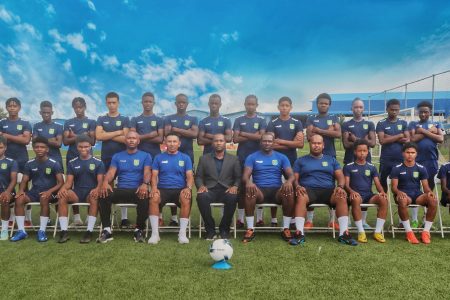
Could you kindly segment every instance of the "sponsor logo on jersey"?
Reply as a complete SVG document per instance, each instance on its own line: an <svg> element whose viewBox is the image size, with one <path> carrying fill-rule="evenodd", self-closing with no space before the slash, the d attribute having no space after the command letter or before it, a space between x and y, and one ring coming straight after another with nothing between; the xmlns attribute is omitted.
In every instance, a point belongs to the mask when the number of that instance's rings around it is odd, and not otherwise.
<svg viewBox="0 0 450 300"><path fill-rule="evenodd" d="M363 124L363 129L367 130L368 128L368 124Z"/></svg>
<svg viewBox="0 0 450 300"><path fill-rule="evenodd" d="M7 168L7 164L5 163L1 163L1 169L3 169L3 170Z"/></svg>
<svg viewBox="0 0 450 300"><path fill-rule="evenodd" d="M329 126L333 124L332 120L327 120L327 125L329 125Z"/></svg>
<svg viewBox="0 0 450 300"><path fill-rule="evenodd" d="M223 121L218 121L218 126L221 127L223 126Z"/></svg>
<svg viewBox="0 0 450 300"><path fill-rule="evenodd" d="M54 134L55 133L55 129L54 128L50 128L49 130L49 134Z"/></svg>
<svg viewBox="0 0 450 300"><path fill-rule="evenodd" d="M95 164L89 164L89 170L93 171L94 169L95 171Z"/></svg>
<svg viewBox="0 0 450 300"><path fill-rule="evenodd" d="M154 121L151 121L151 126L155 127L156 125L156 121L152 120Z"/></svg>
<svg viewBox="0 0 450 300"><path fill-rule="evenodd" d="M83 123L82 126L82 128L86 129L87 127L88 129L88 123Z"/></svg>
<svg viewBox="0 0 450 300"><path fill-rule="evenodd" d="M118 120L115 122L116 126L121 126L122 122L119 120Z"/></svg>
<svg viewBox="0 0 450 300"><path fill-rule="evenodd" d="M180 160L178 163L179 166L182 167L186 164L185 163L183 160Z"/></svg>
<svg viewBox="0 0 450 300"><path fill-rule="evenodd" d="M413 173L413 177L416 178L420 177L419 176L419 172L418 171L414 171Z"/></svg>
<svg viewBox="0 0 450 300"><path fill-rule="evenodd" d="M51 174L51 168L48 168L48 166L45 170L45 172L47 175Z"/></svg>
<svg viewBox="0 0 450 300"><path fill-rule="evenodd" d="M397 127L398 130L402 130L402 125L400 124L398 124Z"/></svg>
<svg viewBox="0 0 450 300"><path fill-rule="evenodd" d="M324 161L323 160L322 165L323 167L327 167L328 166L328 162Z"/></svg>
<svg viewBox="0 0 450 300"><path fill-rule="evenodd" d="M366 176L370 176L371 174L370 170L365 170L365 174Z"/></svg>
<svg viewBox="0 0 450 300"><path fill-rule="evenodd" d="M135 167L136 166L139 166L140 160L138 159L134 159L133 163Z"/></svg>
<svg viewBox="0 0 450 300"><path fill-rule="evenodd" d="M272 160L272 165L276 166L277 164L278 166L278 160Z"/></svg>
<svg viewBox="0 0 450 300"><path fill-rule="evenodd" d="M295 124L292 124L292 122L289 126L290 129L295 129Z"/></svg>
<svg viewBox="0 0 450 300"><path fill-rule="evenodd" d="M17 130L22 130L23 126L22 124L18 124L17 126Z"/></svg>
<svg viewBox="0 0 450 300"><path fill-rule="evenodd" d="M190 125L190 121L189 120L185 120L184 123L185 126L189 126Z"/></svg>
<svg viewBox="0 0 450 300"><path fill-rule="evenodd" d="M259 123L254 123L253 125L254 129L259 129Z"/></svg>

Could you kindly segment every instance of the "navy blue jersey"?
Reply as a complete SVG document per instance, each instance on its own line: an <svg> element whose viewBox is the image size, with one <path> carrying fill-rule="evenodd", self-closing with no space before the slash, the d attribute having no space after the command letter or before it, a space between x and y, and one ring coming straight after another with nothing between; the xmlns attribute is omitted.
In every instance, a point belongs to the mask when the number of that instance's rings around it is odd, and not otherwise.
<svg viewBox="0 0 450 300"><path fill-rule="evenodd" d="M43 137L47 139L54 138L58 136L62 137L63 133L63 126L55 122L47 123L43 122L36 123L33 127L33 138L38 137ZM60 150L60 147L54 147L49 145L49 151L48 156L56 160L62 167L62 158Z"/></svg>
<svg viewBox="0 0 450 300"><path fill-rule="evenodd" d="M404 120L398 119L394 122L392 122L387 119L383 119L378 122L376 128L376 133L383 132L387 135L392 136L396 135L401 134L407 131L407 122ZM385 144L381 146L380 162L384 163L388 163L392 161L396 162L401 160L402 147L402 143L398 142L393 143Z"/></svg>
<svg viewBox="0 0 450 300"><path fill-rule="evenodd" d="M29 132L32 133L32 129L30 123L19 118L18 120L10 120L6 118L0 121L0 128L1 132L16 136L21 135L25 132ZM9 140L7 144L7 149L5 153L6 156L13 159L17 161L19 168L21 172L23 167L29 158L27 150L26 145L20 144L15 143Z"/></svg>
<svg viewBox="0 0 450 300"><path fill-rule="evenodd" d="M95 132L96 126L96 121L86 117L81 119L75 117L66 121L64 125L64 132L69 132L70 131L77 135L81 135L83 134L87 135L91 132ZM69 146L66 156L67 161L72 159L78 157L79 154L75 143Z"/></svg>
<svg viewBox="0 0 450 300"><path fill-rule="evenodd" d="M311 188L317 188L330 189L335 187L334 171L341 169L340 165L334 157L328 155L324 155L319 158L314 157L310 155L306 155L299 158L295 161L294 168L294 173L299 173L299 184L304 187Z"/></svg>
<svg viewBox="0 0 450 300"><path fill-rule="evenodd" d="M362 195L366 195L372 193L372 185L374 177L380 177L376 168L373 164L367 162L363 165L357 164L356 162L352 162L344 166L343 171L345 177L349 177L350 181L350 188Z"/></svg>
<svg viewBox="0 0 450 300"><path fill-rule="evenodd" d="M107 115L103 116L99 116L97 122L97 126L101 126L105 132L112 132L125 129L123 128L129 128L129 121L128 117L123 116L119 115L115 117L111 117ZM101 158L103 161L111 159L113 155L117 153L125 150L126 148L125 144L121 143L111 140L102 141L101 152Z"/></svg>
<svg viewBox="0 0 450 300"><path fill-rule="evenodd" d="M208 116L200 121L199 124L199 132L203 132L207 134L223 134L225 135L226 130L231 130L231 120L223 116L215 117ZM209 153L213 151L212 145L205 145L204 148L203 154Z"/></svg>
<svg viewBox="0 0 450 300"><path fill-rule="evenodd" d="M263 118L259 116L251 117L245 115L237 118L234 123L233 128L234 131L244 132L253 134L261 130L265 130L267 126L266 122ZM242 166L243 166L246 158L251 154L259 150L260 148L260 143L257 139L256 141L250 140L238 143L237 155Z"/></svg>
<svg viewBox="0 0 450 300"><path fill-rule="evenodd" d="M10 158L6 157L0 160L0 192L2 192L6 190L9 185L11 181L11 173L14 172L18 173L18 165L16 161Z"/></svg>
<svg viewBox="0 0 450 300"><path fill-rule="evenodd" d="M196 117L187 114L182 116L175 114L165 117L165 125L170 125L173 127L182 129L187 130L191 129L194 126L198 126L198 121ZM188 154L193 160L193 138L181 137L181 145L178 151Z"/></svg>
<svg viewBox="0 0 450 300"><path fill-rule="evenodd" d="M425 167L417 163L413 167L408 167L402 163L398 165L393 168L390 175L391 179L398 179L398 189L403 192L404 192L408 195L417 195L421 190L421 180L428 180L428 173Z"/></svg>
<svg viewBox="0 0 450 300"><path fill-rule="evenodd" d="M290 163L288 159L284 154L274 151L269 155L264 154L262 151L257 151L246 158L244 167L252 168L252 179L255 184L259 187L267 188L276 187L280 187L282 184L282 179L283 171L291 167Z"/></svg>
<svg viewBox="0 0 450 300"><path fill-rule="evenodd" d="M287 120L283 120L279 117L269 122L267 128L266 132L271 132L275 134L275 138L284 140L293 141L298 132L303 132L303 127L302 123L298 120L291 117ZM283 150L281 149L277 151L287 156L291 164L293 164L297 158L297 148L288 148L290 149Z"/></svg>
<svg viewBox="0 0 450 300"><path fill-rule="evenodd" d="M450 189L450 162L446 162L448 163L444 164L441 166L437 175L437 178L441 179L446 178L447 182L447 189Z"/></svg>
<svg viewBox="0 0 450 300"><path fill-rule="evenodd" d="M309 116L308 117L306 122L306 126L313 125L313 126L323 130L328 130L329 127L335 125L333 124L339 123L339 118L335 115L330 115L328 114L324 116L319 115ZM324 147L323 154L328 155L336 158L336 154L334 142L335 138L324 136L323 137L324 143Z"/></svg>
<svg viewBox="0 0 450 300"><path fill-rule="evenodd" d="M438 152L437 143L429 138L425 137L418 142L417 143L418 149L418 153L416 161L420 163L427 161L437 161L439 156ZM411 121L408 127L409 130L415 129L420 127L427 130L435 127L440 130L442 130L442 125L438 122L434 122L428 121L424 122L416 121Z"/></svg>
<svg viewBox="0 0 450 300"><path fill-rule="evenodd" d="M98 174L105 174L105 167L102 161L94 157L84 160L79 157L77 157L68 162L67 173L69 175L74 175L74 189L94 189L98 185L97 178Z"/></svg>
<svg viewBox="0 0 450 300"><path fill-rule="evenodd" d="M117 168L118 184L118 188L130 189L137 188L143 183L144 167L151 167L152 163L151 155L143 151L138 150L136 153L130 154L126 151L119 152L114 155L111 162L111 167Z"/></svg>
<svg viewBox="0 0 450 300"><path fill-rule="evenodd" d="M348 132L353 134L355 136L360 139L364 139L368 137L370 131L375 133L375 127L373 122L365 120L360 121L356 121L353 119L347 121L342 124L342 130L341 128L342 133ZM344 164L347 164L354 161L354 149L345 149ZM371 163L371 154L369 148L369 153L366 160Z"/></svg>
<svg viewBox="0 0 450 300"><path fill-rule="evenodd" d="M162 118L157 116L154 114L147 116L142 114L139 116L133 117L130 122L130 128L134 128L139 135L148 134L159 130L164 128L164 122ZM150 153L152 157L155 157L156 155L161 153L160 144L148 141L141 140L139 146L138 144L138 149Z"/></svg>
<svg viewBox="0 0 450 300"><path fill-rule="evenodd" d="M170 154L166 152L162 153L155 157L152 165L152 169L158 171L158 188L173 189L180 189L186 187L186 171L192 171L192 163L190 157L179 151L175 154Z"/></svg>
<svg viewBox="0 0 450 300"><path fill-rule="evenodd" d="M62 174L63 170L57 161L50 158L42 162L41 162L36 159L32 159L28 161L25 165L24 174L28 176L32 184L32 189L41 192L45 191L55 186L57 182L56 177L57 174Z"/></svg>

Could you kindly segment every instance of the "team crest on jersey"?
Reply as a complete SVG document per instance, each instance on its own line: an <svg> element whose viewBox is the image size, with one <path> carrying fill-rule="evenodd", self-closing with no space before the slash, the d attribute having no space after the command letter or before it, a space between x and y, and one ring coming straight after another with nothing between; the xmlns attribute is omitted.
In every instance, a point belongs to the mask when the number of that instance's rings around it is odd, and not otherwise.
<svg viewBox="0 0 450 300"><path fill-rule="evenodd" d="M370 176L370 172L371 174L370 170L365 170L365 174L366 176Z"/></svg>
<svg viewBox="0 0 450 300"><path fill-rule="evenodd" d="M89 164L89 170L93 171L94 169L95 171L95 164Z"/></svg>
<svg viewBox="0 0 450 300"><path fill-rule="evenodd" d="M402 130L402 125L400 124L398 124L397 127L398 130Z"/></svg>
<svg viewBox="0 0 450 300"><path fill-rule="evenodd" d="M272 160L272 165L276 166L277 164L278 166L278 160Z"/></svg>
<svg viewBox="0 0 450 300"><path fill-rule="evenodd" d="M116 126L121 126L121 122L122 121L118 120L115 122Z"/></svg>
<svg viewBox="0 0 450 300"><path fill-rule="evenodd" d="M46 167L45 172L47 175L51 174L51 168L47 168Z"/></svg>
<svg viewBox="0 0 450 300"><path fill-rule="evenodd" d="M368 124L363 124L363 129L367 130L368 128Z"/></svg>
<svg viewBox="0 0 450 300"><path fill-rule="evenodd" d="M323 160L322 165L323 167L327 167L328 166L328 162L324 161Z"/></svg>
<svg viewBox="0 0 450 300"><path fill-rule="evenodd" d="M223 126L223 121L218 121L218 126L221 127Z"/></svg>
<svg viewBox="0 0 450 300"><path fill-rule="evenodd" d="M49 130L49 134L54 134L55 133L55 129L54 128L50 128Z"/></svg>
<svg viewBox="0 0 450 300"><path fill-rule="evenodd" d="M189 126L190 125L190 121L189 120L185 120L184 123L185 126Z"/></svg>
<svg viewBox="0 0 450 300"><path fill-rule="evenodd" d="M6 168L7 170L7 164L6 163L2 163L1 165L1 169L5 170Z"/></svg>
<svg viewBox="0 0 450 300"><path fill-rule="evenodd" d="M154 127L156 126L156 121L151 121L151 126Z"/></svg>
<svg viewBox="0 0 450 300"><path fill-rule="evenodd" d="M86 129L87 127L88 129L88 123L83 123L82 126L82 128Z"/></svg>
<svg viewBox="0 0 450 300"><path fill-rule="evenodd" d="M135 167L136 166L139 166L140 161L138 160L140 159L134 159L133 163Z"/></svg>
<svg viewBox="0 0 450 300"><path fill-rule="evenodd" d="M259 129L259 123L254 123L253 125L254 129Z"/></svg>
<svg viewBox="0 0 450 300"><path fill-rule="evenodd" d="M418 171L414 171L413 173L413 177L416 178L420 177L419 176L419 172Z"/></svg>
<svg viewBox="0 0 450 300"><path fill-rule="evenodd" d="M22 130L23 127L22 124L18 124L17 126L17 130Z"/></svg>
<svg viewBox="0 0 450 300"><path fill-rule="evenodd" d="M292 124L292 122L289 126L290 129L295 129L295 124Z"/></svg>
<svg viewBox="0 0 450 300"><path fill-rule="evenodd" d="M178 164L181 168L182 167L185 165L185 162L181 160L178 162Z"/></svg>
<svg viewBox="0 0 450 300"><path fill-rule="evenodd" d="M327 125L330 125L328 126L332 125L332 120L327 120Z"/></svg>

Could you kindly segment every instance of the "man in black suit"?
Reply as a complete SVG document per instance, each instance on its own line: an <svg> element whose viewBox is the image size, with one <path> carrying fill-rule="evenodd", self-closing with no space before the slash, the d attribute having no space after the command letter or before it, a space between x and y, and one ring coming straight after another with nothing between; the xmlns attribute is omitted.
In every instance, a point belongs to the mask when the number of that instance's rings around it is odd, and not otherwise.
<svg viewBox="0 0 450 300"><path fill-rule="evenodd" d="M205 224L206 236L206 240L213 240L216 234L215 229L215 223L211 213L211 209L210 204L219 202L224 203L224 210L222 219L219 227L219 231L221 238L229 238L230 225L236 208L238 187L241 180L241 169L239 161L237 157L226 153L226 143L224 134L215 134L213 137L213 152L204 155L200 158L195 178L195 183L197 187L197 201L199 209Z"/></svg>

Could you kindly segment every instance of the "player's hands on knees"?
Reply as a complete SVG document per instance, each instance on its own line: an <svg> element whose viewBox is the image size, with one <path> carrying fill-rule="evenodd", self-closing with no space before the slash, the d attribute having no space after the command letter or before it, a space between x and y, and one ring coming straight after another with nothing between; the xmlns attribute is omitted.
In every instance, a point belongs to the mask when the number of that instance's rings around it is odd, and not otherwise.
<svg viewBox="0 0 450 300"><path fill-rule="evenodd" d="M297 197L300 196L305 196L307 194L306 189L302 186L298 185L296 188L296 192L295 192Z"/></svg>
<svg viewBox="0 0 450 300"><path fill-rule="evenodd" d="M208 192L208 190L206 186L203 185L201 186L200 187L197 192L197 193L201 193Z"/></svg>
<svg viewBox="0 0 450 300"><path fill-rule="evenodd" d="M428 192L427 195L429 199L434 199L432 200L437 201L437 198L433 192Z"/></svg>
<svg viewBox="0 0 450 300"><path fill-rule="evenodd" d="M286 196L291 196L293 192L293 189L292 184L291 184L288 182L284 182L281 187L281 192Z"/></svg>
<svg viewBox="0 0 450 300"><path fill-rule="evenodd" d="M106 198L110 192L113 192L113 190L111 186L107 183L103 185L102 186L100 192L100 197L102 198Z"/></svg>
<svg viewBox="0 0 450 300"><path fill-rule="evenodd" d="M192 193L191 189L189 188L184 188L181 192L181 196L186 199L191 199Z"/></svg>
<svg viewBox="0 0 450 300"><path fill-rule="evenodd" d="M408 198L407 194L401 191L400 190L397 194L397 199L399 200L406 201Z"/></svg>
<svg viewBox="0 0 450 300"><path fill-rule="evenodd" d="M378 194L379 196L380 197L385 200L387 200L387 194L384 192L382 192Z"/></svg>
<svg viewBox="0 0 450 300"><path fill-rule="evenodd" d="M360 201L361 203L362 199L359 193L358 193L354 191L350 193L350 200L353 201Z"/></svg>
<svg viewBox="0 0 450 300"><path fill-rule="evenodd" d="M12 195L11 194L6 192L2 192L0 195L0 201L5 204L10 203L11 199L12 199Z"/></svg>
<svg viewBox="0 0 450 300"><path fill-rule="evenodd" d="M246 194L253 198L254 197L256 197L257 189L256 185L253 183L247 183L246 186Z"/></svg>
<svg viewBox="0 0 450 300"><path fill-rule="evenodd" d="M347 197L347 194L343 188L338 186L334 190L334 194L335 192L336 197L343 198Z"/></svg>
<svg viewBox="0 0 450 300"><path fill-rule="evenodd" d="M155 188L152 188L150 195L150 198L159 197L160 195L160 193L159 189Z"/></svg>
<svg viewBox="0 0 450 300"><path fill-rule="evenodd" d="M136 195L137 194L139 199L144 199L148 197L148 186L144 183L140 185L136 191Z"/></svg>
<svg viewBox="0 0 450 300"><path fill-rule="evenodd" d="M45 191L43 192L42 192L38 195L40 195L40 200L49 200L51 198L52 194L50 191Z"/></svg>
<svg viewBox="0 0 450 300"><path fill-rule="evenodd" d="M89 194L90 199L95 200L97 200L100 194L100 188L94 188L96 189L92 189Z"/></svg>
<svg viewBox="0 0 450 300"><path fill-rule="evenodd" d="M59 191L57 195L59 199L67 197L68 193L68 190L66 188L62 187Z"/></svg>
<svg viewBox="0 0 450 300"><path fill-rule="evenodd" d="M26 194L22 191L21 193L20 191L17 195L16 193L15 199L17 200L23 198L25 195Z"/></svg>
<svg viewBox="0 0 450 300"><path fill-rule="evenodd" d="M238 187L236 186L232 186L225 191L225 192L231 194L237 194L238 192Z"/></svg>

